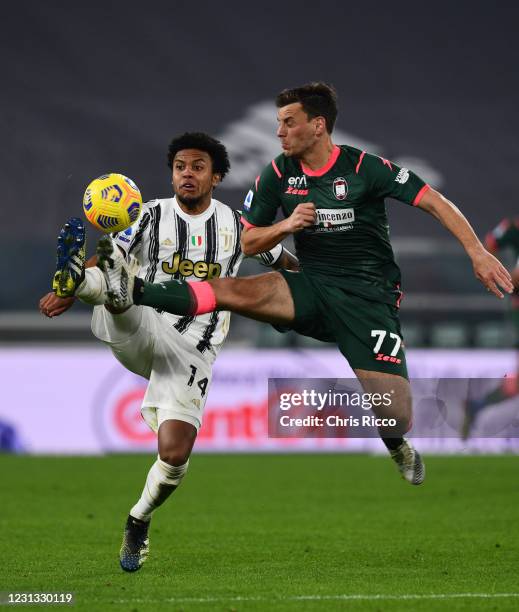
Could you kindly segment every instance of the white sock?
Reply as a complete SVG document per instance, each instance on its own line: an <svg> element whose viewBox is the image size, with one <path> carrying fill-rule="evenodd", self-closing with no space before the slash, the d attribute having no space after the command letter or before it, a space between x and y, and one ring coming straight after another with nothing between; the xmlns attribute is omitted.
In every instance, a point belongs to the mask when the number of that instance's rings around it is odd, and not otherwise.
<svg viewBox="0 0 519 612"><path fill-rule="evenodd" d="M140 498L130 511L130 515L138 519L145 521L150 521L153 510L160 506L179 485L188 468L189 460L184 464L180 466L172 466L158 458L149 471L143 491Z"/></svg>
<svg viewBox="0 0 519 612"><path fill-rule="evenodd" d="M87 304L98 305L104 304L104 294L107 288L104 276L100 269L96 267L85 268L85 278L76 290L75 295L77 297Z"/></svg>

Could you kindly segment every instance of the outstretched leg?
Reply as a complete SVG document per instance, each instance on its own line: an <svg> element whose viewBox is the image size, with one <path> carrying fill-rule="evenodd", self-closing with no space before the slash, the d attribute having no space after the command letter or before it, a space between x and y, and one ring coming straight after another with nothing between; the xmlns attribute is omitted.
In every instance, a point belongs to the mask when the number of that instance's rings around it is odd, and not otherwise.
<svg viewBox="0 0 519 612"><path fill-rule="evenodd" d="M196 282L177 280L165 281L152 284L135 277L129 271L124 258L108 236L99 241L97 252L98 256L98 266L102 270L108 290L106 294L106 304L121 309L129 308L133 304L153 307L176 315L193 315L202 314L216 310L228 310L257 320L271 323L286 324L292 322L295 316L294 302L288 284L280 273L274 272L243 278L222 278Z"/></svg>
<svg viewBox="0 0 519 612"><path fill-rule="evenodd" d="M292 322L295 316L295 310L292 295L286 281L278 271L244 278L215 279L208 281L215 295L215 304L217 309L228 310L256 320L269 323L286 324Z"/></svg>
<svg viewBox="0 0 519 612"><path fill-rule="evenodd" d="M276 271L264 274L242 278L227 278L198 282L171 281L154 284L142 283L140 294L138 290L134 293L135 303L159 308L175 314L201 314L215 310L227 310L260 321L271 323L291 323L295 315L293 299L287 283L281 274Z"/></svg>

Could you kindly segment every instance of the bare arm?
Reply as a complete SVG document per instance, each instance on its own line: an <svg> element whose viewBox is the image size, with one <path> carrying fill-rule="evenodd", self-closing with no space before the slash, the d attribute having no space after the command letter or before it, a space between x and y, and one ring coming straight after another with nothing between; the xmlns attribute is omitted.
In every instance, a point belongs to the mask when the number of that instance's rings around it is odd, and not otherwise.
<svg viewBox="0 0 519 612"><path fill-rule="evenodd" d="M289 217L279 222L267 227L256 227L244 228L241 237L241 244L242 252L247 256L252 256L262 252L270 250L288 236L305 228L315 224L315 207L313 203L302 203L297 206Z"/></svg>
<svg viewBox="0 0 519 612"><path fill-rule="evenodd" d="M509 293L513 291L511 276L498 259L486 250L476 235L468 221L458 208L441 194L433 189L429 189L421 199L419 207L431 214L441 222L443 226L447 229L457 238L464 248L472 262L475 275L486 287L488 291L492 291L497 297L504 298L500 288Z"/></svg>

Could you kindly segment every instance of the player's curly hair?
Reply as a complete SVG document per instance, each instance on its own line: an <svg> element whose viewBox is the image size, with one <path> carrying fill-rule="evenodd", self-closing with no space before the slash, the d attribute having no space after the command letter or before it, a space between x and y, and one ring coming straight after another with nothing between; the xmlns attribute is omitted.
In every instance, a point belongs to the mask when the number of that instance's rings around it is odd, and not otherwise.
<svg viewBox="0 0 519 612"><path fill-rule="evenodd" d="M276 98L276 106L280 108L289 104L296 103L300 103L304 111L310 120L321 115L325 119L327 132L332 134L338 112L337 99L337 93L333 86L323 82L312 82L299 87L290 89L286 89L279 93Z"/></svg>
<svg viewBox="0 0 519 612"><path fill-rule="evenodd" d="M205 152L211 157L213 173L220 174L221 181L230 170L230 163L226 147L219 141L204 133L198 132L186 132L184 134L174 137L168 147L168 167L172 170L174 157L179 151L187 149L197 149Z"/></svg>

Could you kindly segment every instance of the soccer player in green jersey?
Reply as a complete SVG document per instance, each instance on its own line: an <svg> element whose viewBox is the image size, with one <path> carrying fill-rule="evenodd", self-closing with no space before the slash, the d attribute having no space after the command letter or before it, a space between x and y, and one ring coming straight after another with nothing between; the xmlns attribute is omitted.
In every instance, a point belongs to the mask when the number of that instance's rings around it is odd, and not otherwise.
<svg viewBox="0 0 519 612"><path fill-rule="evenodd" d="M511 252L515 262L511 275L515 291L511 298L511 316L514 329L514 344L516 351L519 351L519 217L517 218L504 218L486 237L486 247L493 254L504 251ZM483 397L468 400L465 405L465 416L461 431L461 438L468 439L479 415L486 407L501 403L519 395L519 359L518 361L515 375L505 377L499 386Z"/></svg>
<svg viewBox="0 0 519 612"><path fill-rule="evenodd" d="M495 254L499 252L508 250L512 255L515 261L515 266L511 273L513 285L515 289L515 293L512 297L512 310L516 326L519 332L519 217L515 218L505 218L490 232L486 236L486 244L487 248L491 253ZM518 336L515 341L519 341Z"/></svg>
<svg viewBox="0 0 519 612"><path fill-rule="evenodd" d="M254 319L280 325L315 338L335 343L348 361L367 393L379 393L389 388L395 391L391 407L373 409L379 417L397 419L397 428L379 428L379 432L404 478L413 485L423 482L425 471L420 456L403 436L411 427L412 404L398 314L401 296L400 273L391 247L384 199L391 197L424 210L436 217L461 242L472 262L475 274L487 288L499 297L503 297L501 290L512 291L510 275L495 257L484 248L465 218L455 206L408 169L399 167L387 160L349 146L333 144L332 133L338 110L335 90L322 82L282 91L276 99L279 137L283 152L265 167L245 199L243 217L242 249L247 256L267 250L293 234L301 269L298 273L284 271L237 279L217 279L196 283L167 282L154 286L134 278L119 291L113 286L112 299L120 306L134 302L179 314L195 314L217 310L230 310ZM124 269L124 261L115 253L114 270ZM276 222L276 214L280 208L285 219Z"/></svg>

